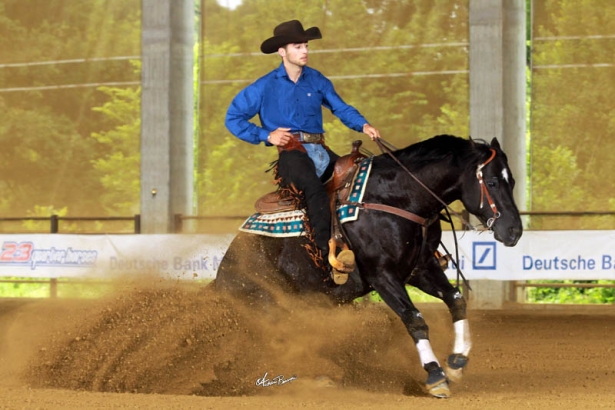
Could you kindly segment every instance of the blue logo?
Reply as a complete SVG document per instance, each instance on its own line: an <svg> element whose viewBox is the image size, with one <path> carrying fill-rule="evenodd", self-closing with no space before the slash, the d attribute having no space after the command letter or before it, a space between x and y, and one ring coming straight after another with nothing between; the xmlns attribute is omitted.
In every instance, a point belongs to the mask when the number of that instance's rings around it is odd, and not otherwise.
<svg viewBox="0 0 615 410"><path fill-rule="evenodd" d="M496 242L473 242L473 253L472 262L474 270L496 270Z"/></svg>

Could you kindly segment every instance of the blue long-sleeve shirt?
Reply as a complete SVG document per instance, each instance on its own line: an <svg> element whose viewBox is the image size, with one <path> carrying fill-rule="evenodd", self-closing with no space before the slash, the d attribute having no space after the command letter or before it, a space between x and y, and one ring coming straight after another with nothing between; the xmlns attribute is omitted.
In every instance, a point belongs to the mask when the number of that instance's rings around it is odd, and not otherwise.
<svg viewBox="0 0 615 410"><path fill-rule="evenodd" d="M266 143L268 135L273 131L280 127L290 128L292 132L324 133L322 115L322 106L327 108L347 126L352 129L361 132L364 125L369 122L353 107L345 103L335 90L331 81L318 71L305 65L296 84L290 79L281 63L278 68L267 74L245 88L234 98L227 112L225 123L228 130L237 137L253 144ZM249 121L258 114L262 126L260 127Z"/></svg>

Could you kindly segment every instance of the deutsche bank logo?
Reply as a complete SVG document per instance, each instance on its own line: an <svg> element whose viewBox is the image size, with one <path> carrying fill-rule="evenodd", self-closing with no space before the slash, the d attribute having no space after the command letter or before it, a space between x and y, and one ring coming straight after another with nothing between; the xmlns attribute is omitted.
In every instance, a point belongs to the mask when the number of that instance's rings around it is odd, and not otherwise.
<svg viewBox="0 0 615 410"><path fill-rule="evenodd" d="M496 270L496 242L473 242L473 253L472 257L473 269L478 270Z"/></svg>

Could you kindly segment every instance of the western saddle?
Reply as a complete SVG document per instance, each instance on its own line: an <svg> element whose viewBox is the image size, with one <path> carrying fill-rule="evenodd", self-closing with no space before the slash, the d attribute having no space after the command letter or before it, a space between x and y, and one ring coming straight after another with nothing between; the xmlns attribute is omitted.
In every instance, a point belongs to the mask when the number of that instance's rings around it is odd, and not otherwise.
<svg viewBox="0 0 615 410"><path fill-rule="evenodd" d="M357 140L352 143L351 153L341 157L335 163L332 177L326 182L325 187L330 199L330 204L332 227L329 242L329 251L328 260L333 269L332 277L336 284L345 284L349 273L355 269L354 253L350 250L345 238L336 212L337 204L348 199L352 187L352 183L358 170L359 163L368 157L359 151L363 141ZM255 210L260 213L275 213L294 210L298 209L297 201L287 196L281 196L283 191L275 191L264 195L255 202ZM336 255L338 248L341 252Z"/></svg>

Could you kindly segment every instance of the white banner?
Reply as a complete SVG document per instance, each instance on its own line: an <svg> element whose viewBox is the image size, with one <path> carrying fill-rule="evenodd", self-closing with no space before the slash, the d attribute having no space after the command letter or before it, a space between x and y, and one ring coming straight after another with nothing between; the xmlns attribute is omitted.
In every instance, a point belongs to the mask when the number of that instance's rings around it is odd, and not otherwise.
<svg viewBox="0 0 615 410"><path fill-rule="evenodd" d="M128 235L19 234L15 235L0 235L1 250L0 257L0 276L48 278L65 277L108 277L116 275L158 273L175 278L190 279L214 278L219 264L234 235L188 235L184 234ZM526 231L516 247L508 248L496 241L491 233L458 232L459 253L461 270L468 279L513 280L566 279L587 280L606 279L615 280L615 231ZM455 248L452 233L448 231L444 233L443 242L447 250L455 256ZM451 279L456 277L456 271L451 263L446 273Z"/></svg>
<svg viewBox="0 0 615 410"><path fill-rule="evenodd" d="M591 280L606 279L615 280L615 231L525 231L521 239L515 247L507 247L496 241L490 232L479 233L473 232L458 232L459 256L461 269L467 279L516 280ZM453 236L450 231L443 234L443 243L449 252L455 255ZM456 272L451 263L446 272L449 278L455 278Z"/></svg>
<svg viewBox="0 0 615 410"><path fill-rule="evenodd" d="M234 235L176 235L172 234L108 235L23 234L25 235L0 235L2 250L0 254L0 276L51 278L64 277L107 277L116 275L158 273L175 278L192 279L214 278L219 264Z"/></svg>

